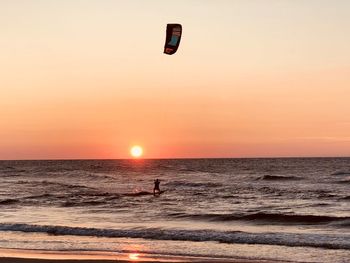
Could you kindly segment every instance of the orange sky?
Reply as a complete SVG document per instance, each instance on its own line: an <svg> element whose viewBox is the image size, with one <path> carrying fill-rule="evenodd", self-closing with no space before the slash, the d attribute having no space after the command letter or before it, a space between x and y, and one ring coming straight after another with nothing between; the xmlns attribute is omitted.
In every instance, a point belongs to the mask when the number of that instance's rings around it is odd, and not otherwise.
<svg viewBox="0 0 350 263"><path fill-rule="evenodd" d="M350 2L346 1L216 1L202 0L164 1L159 0L91 1L33 1L5 0L0 3L0 159L103 158L129 158L129 147L134 144L143 145L146 158L313 156L350 156L350 15ZM163 55L166 23L182 23L184 32L180 48L174 56Z"/></svg>

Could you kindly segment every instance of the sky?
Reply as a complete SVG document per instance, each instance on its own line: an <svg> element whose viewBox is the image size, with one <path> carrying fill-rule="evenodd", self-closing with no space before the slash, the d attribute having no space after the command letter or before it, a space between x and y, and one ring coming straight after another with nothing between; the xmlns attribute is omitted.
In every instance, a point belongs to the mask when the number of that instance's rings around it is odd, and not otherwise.
<svg viewBox="0 0 350 263"><path fill-rule="evenodd" d="M350 1L300 0L172 0L0 0L0 159L59 159L130 158L129 148L136 144L143 146L145 158L282 157L313 156L350 156ZM163 54L166 23L180 23L184 27L181 43L176 54L170 56Z"/></svg>

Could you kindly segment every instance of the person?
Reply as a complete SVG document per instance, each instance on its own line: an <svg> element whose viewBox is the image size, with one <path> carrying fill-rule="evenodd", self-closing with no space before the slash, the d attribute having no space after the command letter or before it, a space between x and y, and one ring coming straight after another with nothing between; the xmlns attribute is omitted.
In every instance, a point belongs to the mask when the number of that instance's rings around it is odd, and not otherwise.
<svg viewBox="0 0 350 263"><path fill-rule="evenodd" d="M160 190L159 186L160 184L160 180L156 179L155 181L154 179L154 186L153 193L155 197L157 191L158 195L160 195Z"/></svg>

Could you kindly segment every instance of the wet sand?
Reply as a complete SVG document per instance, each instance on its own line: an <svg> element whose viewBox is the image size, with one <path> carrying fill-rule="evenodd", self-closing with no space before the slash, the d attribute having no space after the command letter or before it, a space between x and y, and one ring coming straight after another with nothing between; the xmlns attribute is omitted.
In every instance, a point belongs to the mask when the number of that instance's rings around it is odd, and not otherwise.
<svg viewBox="0 0 350 263"><path fill-rule="evenodd" d="M201 259L186 261L188 260L180 261L143 261L121 260L90 260L82 259L84 260L75 259L77 260L59 259L36 259L30 258L32 259L24 258L8 258L4 257L4 258L0 257L0 262L3 263L110 263L114 262L112 263L120 262L118 263L135 262L151 263L174 262L198 262L217 263L221 262L238 263L279 263L276 261L252 261L232 260L222 259L224 260L216 259Z"/></svg>
<svg viewBox="0 0 350 263"><path fill-rule="evenodd" d="M0 249L0 262L3 263L110 263L139 262L146 263L150 262L157 263L178 263L182 262L197 263L199 262L214 263L222 262L227 263L283 263L279 261L253 260L220 258L204 258L194 257L172 256L164 256L141 254L136 253L132 254L114 253L89 251L70 252L46 251L7 249Z"/></svg>

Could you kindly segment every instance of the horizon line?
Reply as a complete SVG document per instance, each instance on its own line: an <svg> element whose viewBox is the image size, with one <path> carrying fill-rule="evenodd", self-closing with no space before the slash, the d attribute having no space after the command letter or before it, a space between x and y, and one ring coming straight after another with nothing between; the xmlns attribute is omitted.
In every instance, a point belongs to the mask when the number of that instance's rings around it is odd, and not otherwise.
<svg viewBox="0 0 350 263"><path fill-rule="evenodd" d="M343 158L350 158L350 156L282 156L278 157L185 157L163 158L63 158L41 159L0 159L0 161L81 161L104 160L128 160L126 161L133 160L135 161L140 160L192 160L215 159L315 159L320 158L318 159Z"/></svg>

